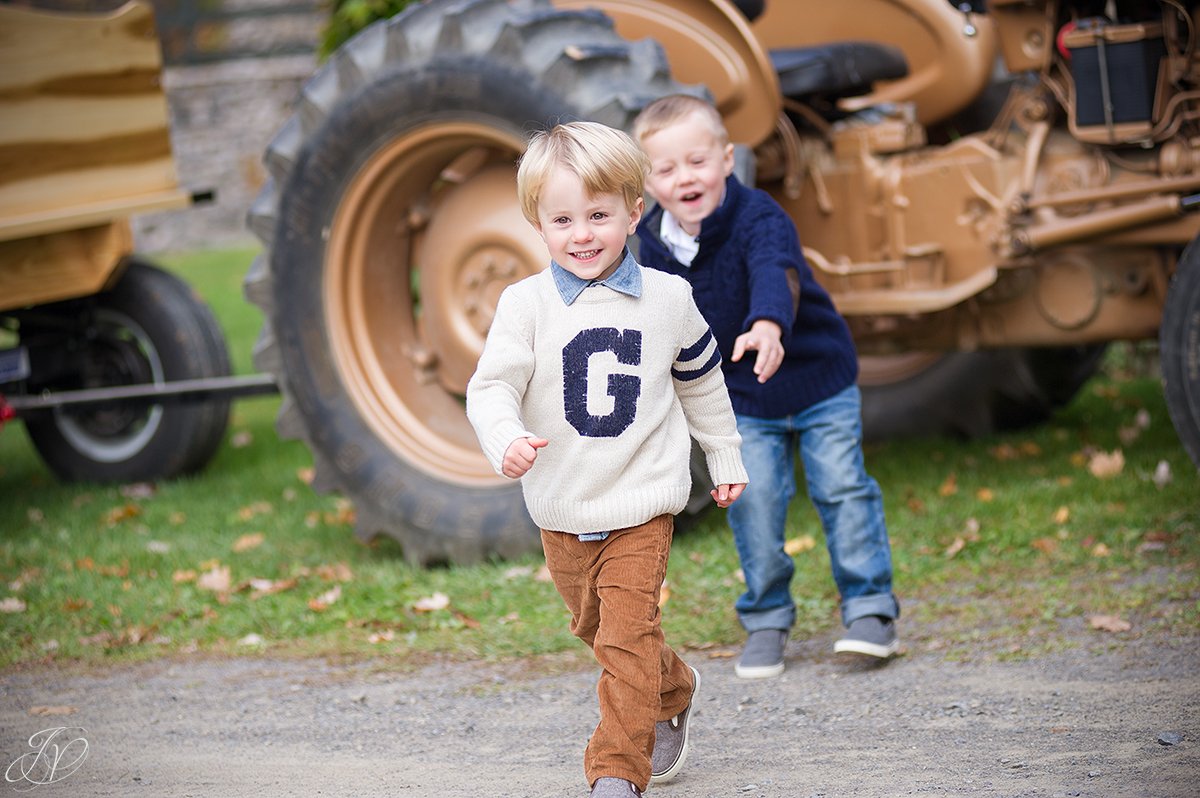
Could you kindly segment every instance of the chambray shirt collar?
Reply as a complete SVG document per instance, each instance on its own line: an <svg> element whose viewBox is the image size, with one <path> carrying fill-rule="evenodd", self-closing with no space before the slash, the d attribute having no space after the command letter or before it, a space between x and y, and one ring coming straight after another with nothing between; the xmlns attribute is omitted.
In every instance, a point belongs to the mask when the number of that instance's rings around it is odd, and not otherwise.
<svg viewBox="0 0 1200 798"><path fill-rule="evenodd" d="M585 280L575 275L552 260L550 268L557 290L566 305L571 305L588 286L595 285L602 285L620 293L636 298L640 297L642 292L642 275L637 263L631 252L626 248L621 262L613 274L603 280Z"/></svg>

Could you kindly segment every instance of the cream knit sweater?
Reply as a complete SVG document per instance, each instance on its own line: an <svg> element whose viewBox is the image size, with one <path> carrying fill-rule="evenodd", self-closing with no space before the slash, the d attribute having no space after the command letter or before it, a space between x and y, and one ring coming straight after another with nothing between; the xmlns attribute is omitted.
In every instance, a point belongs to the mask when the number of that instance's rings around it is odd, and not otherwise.
<svg viewBox="0 0 1200 798"><path fill-rule="evenodd" d="M740 457L740 438L724 382L714 338L692 299L690 286L682 278L639 267L644 287L638 299L601 285L588 286L570 306L565 304L548 269L508 287L501 295L483 353L467 388L467 414L490 462L499 473L505 451L517 438L535 436L549 440L521 482L531 519L541 528L578 534L631 527L664 513L679 513L690 495L690 433L704 450L712 484L745 483L748 478Z"/></svg>

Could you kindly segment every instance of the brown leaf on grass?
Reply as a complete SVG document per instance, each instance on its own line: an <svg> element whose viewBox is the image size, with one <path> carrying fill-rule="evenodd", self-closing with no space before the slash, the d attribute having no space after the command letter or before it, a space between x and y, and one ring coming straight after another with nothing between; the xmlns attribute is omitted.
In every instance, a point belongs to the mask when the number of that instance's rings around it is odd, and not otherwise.
<svg viewBox="0 0 1200 798"><path fill-rule="evenodd" d="M41 569L37 567L29 567L22 570L20 574L13 580L9 584L9 590L18 591L37 580L41 573Z"/></svg>
<svg viewBox="0 0 1200 798"><path fill-rule="evenodd" d="M27 714L34 716L63 716L73 714L78 711L76 707L68 705L37 705L31 707L27 710Z"/></svg>
<svg viewBox="0 0 1200 798"><path fill-rule="evenodd" d="M1055 524L1062 525L1067 523L1070 517L1070 509L1066 506L1059 506L1052 517Z"/></svg>
<svg viewBox="0 0 1200 798"><path fill-rule="evenodd" d="M938 488L938 495L945 498L956 494L958 489L957 482L957 476L952 471Z"/></svg>
<svg viewBox="0 0 1200 798"><path fill-rule="evenodd" d="M784 548L786 554L793 556L816 548L816 539L811 535L805 535L786 540Z"/></svg>
<svg viewBox="0 0 1200 798"><path fill-rule="evenodd" d="M1088 469L1097 479L1107 479L1119 475L1124 469L1125 461L1122 450L1118 448L1111 453L1101 452L1094 453L1088 462Z"/></svg>
<svg viewBox="0 0 1200 798"><path fill-rule="evenodd" d="M959 535L943 552L945 557L952 558L958 554L966 546L966 539Z"/></svg>
<svg viewBox="0 0 1200 798"><path fill-rule="evenodd" d="M922 500L915 496L909 496L906 500L906 505L912 513L919 515L925 512L925 504Z"/></svg>
<svg viewBox="0 0 1200 798"><path fill-rule="evenodd" d="M264 596L286 591L295 588L298 583L298 579L294 578L277 580L263 579L251 579L247 585L252 589L249 599L256 600Z"/></svg>
<svg viewBox="0 0 1200 798"><path fill-rule="evenodd" d="M181 511L173 511L168 518L168 522L173 526L179 526L186 522L186 514Z"/></svg>
<svg viewBox="0 0 1200 798"><path fill-rule="evenodd" d="M992 447L988 450L993 459L1000 461L1016 460L1019 456L1018 451L1011 445L1007 443L1005 443Z"/></svg>
<svg viewBox="0 0 1200 798"><path fill-rule="evenodd" d="M120 486L119 492L123 496L130 499L146 499L151 498L156 494L157 490L156 486L152 483L146 482L138 482Z"/></svg>
<svg viewBox="0 0 1200 798"><path fill-rule="evenodd" d="M200 575L196 583L198 589L219 593L228 593L231 588L231 571L229 567L217 565Z"/></svg>
<svg viewBox="0 0 1200 798"><path fill-rule="evenodd" d="M1110 615L1091 615L1088 619L1090 625L1093 629L1113 633L1118 633L1132 630L1132 625L1118 616Z"/></svg>
<svg viewBox="0 0 1200 798"><path fill-rule="evenodd" d="M1042 451L1040 447L1037 443L1030 441L1024 441L1019 446L1020 453L1025 456L1035 457L1040 455Z"/></svg>
<svg viewBox="0 0 1200 798"><path fill-rule="evenodd" d="M141 513L141 508L137 505L132 503L128 503L124 505L110 509L104 516L103 521L104 525L111 528L127 520L138 517Z"/></svg>
<svg viewBox="0 0 1200 798"><path fill-rule="evenodd" d="M197 571L188 569L190 570L176 570L173 574L172 578L174 583L178 584L191 582L197 580Z"/></svg>
<svg viewBox="0 0 1200 798"><path fill-rule="evenodd" d="M260 515L269 514L273 512L273 506L268 502L262 501L258 501L241 508L237 511L237 516L239 520L246 521L250 520Z"/></svg>
<svg viewBox="0 0 1200 798"><path fill-rule="evenodd" d="M71 597L64 600L62 607L65 612L76 612L80 610L89 608L93 606L93 601L78 597Z"/></svg>
<svg viewBox="0 0 1200 798"><path fill-rule="evenodd" d="M976 497L978 501L985 502L990 502L994 500L995 496L994 492L990 489L985 487L986 488L981 488L976 491Z"/></svg>
<svg viewBox="0 0 1200 798"><path fill-rule="evenodd" d="M0 613L13 614L24 612L27 607L26 603L19 598L11 596L0 600Z"/></svg>
<svg viewBox="0 0 1200 798"><path fill-rule="evenodd" d="M232 544L232 551L236 553L244 552L259 547L264 541L264 535L260 532L255 532L242 535Z"/></svg>
<svg viewBox="0 0 1200 798"><path fill-rule="evenodd" d="M96 572L102 575L125 579L129 574L130 569L127 561L123 561L120 565L104 565L96 567Z"/></svg>
<svg viewBox="0 0 1200 798"><path fill-rule="evenodd" d="M306 485L311 485L315 474L315 469L311 467L305 467L303 468L297 469L296 474L297 478Z"/></svg>
<svg viewBox="0 0 1200 798"><path fill-rule="evenodd" d="M232 435L230 439L230 444L231 448L236 449L244 448L250 445L253 441L253 434L247 430L239 430Z"/></svg>
<svg viewBox="0 0 1200 798"><path fill-rule="evenodd" d="M730 650L709 651L708 657L711 659L729 659L737 656L737 652Z"/></svg>
<svg viewBox="0 0 1200 798"><path fill-rule="evenodd" d="M1043 537L1032 541L1031 546L1045 554L1052 554L1058 549L1058 541L1052 538L1047 538Z"/></svg>
<svg viewBox="0 0 1200 798"><path fill-rule="evenodd" d="M352 502L344 498L340 498L336 501L334 511L324 513L323 516L324 523L331 526L342 525L353 525L356 520L356 514Z"/></svg>
<svg viewBox="0 0 1200 798"><path fill-rule="evenodd" d="M1091 550L1092 557L1101 558L1109 556L1111 552L1108 546L1102 542L1096 544Z"/></svg>
<svg viewBox="0 0 1200 798"><path fill-rule="evenodd" d="M349 582L353 580L353 573L347 564L340 561L331 565L325 564L318 566L315 571L317 576L326 581Z"/></svg>
<svg viewBox="0 0 1200 798"><path fill-rule="evenodd" d="M466 626L467 628L476 629L481 628L481 623L477 620L459 611L452 611L453 616Z"/></svg>
<svg viewBox="0 0 1200 798"><path fill-rule="evenodd" d="M334 587L309 601L308 604L309 609L318 612L322 612L330 606L338 601L341 595L342 590L340 585L335 585Z"/></svg>
<svg viewBox="0 0 1200 798"><path fill-rule="evenodd" d="M383 631L370 634L367 641L372 644L378 644L384 642L389 642L394 639L395 633L392 629L388 629Z"/></svg>
<svg viewBox="0 0 1200 798"><path fill-rule="evenodd" d="M1056 478L1056 484L1060 487L1070 487L1073 483L1073 477L1062 475Z"/></svg>

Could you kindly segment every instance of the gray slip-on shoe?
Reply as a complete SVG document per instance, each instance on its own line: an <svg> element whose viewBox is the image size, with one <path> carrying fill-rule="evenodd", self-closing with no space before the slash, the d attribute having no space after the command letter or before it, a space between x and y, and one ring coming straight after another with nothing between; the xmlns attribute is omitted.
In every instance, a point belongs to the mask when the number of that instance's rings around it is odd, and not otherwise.
<svg viewBox="0 0 1200 798"><path fill-rule="evenodd" d="M594 784L590 794L590 798L642 798L642 793L637 787L627 780L621 778L607 777L600 777Z"/></svg>
<svg viewBox="0 0 1200 798"><path fill-rule="evenodd" d="M689 665L694 677L693 692L688 705L677 715L669 720L657 722L655 730L656 735L651 764L652 768L650 783L655 784L665 783L675 777L680 771L685 763L689 748L689 723L701 681L698 671Z"/></svg>
<svg viewBox="0 0 1200 798"><path fill-rule="evenodd" d="M735 666L735 673L739 678L748 679L770 678L782 674L784 670L784 650L788 637L788 630L766 629L750 632L741 657Z"/></svg>
<svg viewBox="0 0 1200 798"><path fill-rule="evenodd" d="M852 621L842 638L837 641L834 646L835 653L854 653L886 659L896 653L899 646L894 619L871 615L861 617Z"/></svg>

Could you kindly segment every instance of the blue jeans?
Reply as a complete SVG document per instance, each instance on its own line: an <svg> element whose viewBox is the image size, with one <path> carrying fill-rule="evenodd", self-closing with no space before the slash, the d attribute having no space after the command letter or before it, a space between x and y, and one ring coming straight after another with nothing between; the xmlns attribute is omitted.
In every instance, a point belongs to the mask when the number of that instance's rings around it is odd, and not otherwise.
<svg viewBox="0 0 1200 798"><path fill-rule="evenodd" d="M834 579L840 593L843 625L870 614L897 619L900 607L892 591L891 557L879 485L865 471L861 441L861 394L855 384L795 415L772 419L737 415L737 425L742 438L741 454L749 476L748 487L727 511L746 582L746 590L734 604L741 624L749 632L767 629L791 629L795 620L795 604L789 591L795 565L784 549L787 508L796 491L794 454L798 443L810 498L819 515L824 531Z"/></svg>

